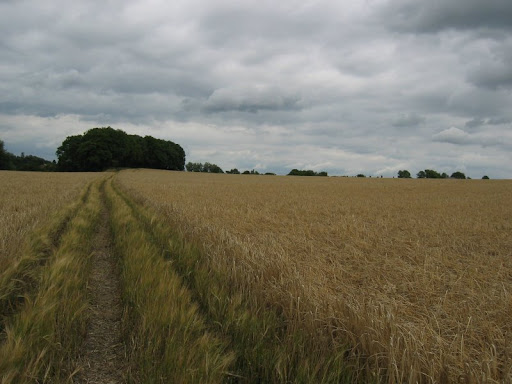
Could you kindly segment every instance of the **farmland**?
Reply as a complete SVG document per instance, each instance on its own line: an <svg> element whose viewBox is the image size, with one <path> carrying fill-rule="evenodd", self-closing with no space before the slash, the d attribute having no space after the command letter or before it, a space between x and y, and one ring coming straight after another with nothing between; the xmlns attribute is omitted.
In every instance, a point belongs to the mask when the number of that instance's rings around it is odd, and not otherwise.
<svg viewBox="0 0 512 384"><path fill-rule="evenodd" d="M115 319L123 347L118 356L121 381L136 382L228 383L285 382L510 382L512 378L512 222L512 182L504 180L412 180L286 177L241 175L217 175L129 169L115 174L55 174L62 179L46 181L56 189L46 197L22 186L31 179L17 181L19 173L3 173L2 199L11 202L1 207L13 217L20 216L16 245L5 245L5 249L26 251L6 253L0 284L2 319L0 354L0 375L3 383L31 382L35 376L41 382L87 382L88 335L91 324L106 324L91 307L91 299L110 290L122 307ZM113 260L109 266L120 282L114 289L94 280L96 256L103 252ZM18 263L24 257L46 262ZM108 243L99 251L99 237ZM48 175L30 174L35 178Z"/></svg>
<svg viewBox="0 0 512 384"><path fill-rule="evenodd" d="M64 207L68 203L77 198L81 190L98 175L93 173L69 174L59 173L17 172L0 171L0 270L3 270L2 265L19 254L20 246L27 235L37 227L45 224L53 212Z"/></svg>

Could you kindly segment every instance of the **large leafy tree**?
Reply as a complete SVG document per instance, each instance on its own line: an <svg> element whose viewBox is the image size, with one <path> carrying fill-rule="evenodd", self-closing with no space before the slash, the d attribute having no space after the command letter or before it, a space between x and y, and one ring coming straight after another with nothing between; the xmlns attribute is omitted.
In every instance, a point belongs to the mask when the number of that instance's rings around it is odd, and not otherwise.
<svg viewBox="0 0 512 384"><path fill-rule="evenodd" d="M142 137L135 135L128 135L123 131L108 127L104 128L93 128L82 135L68 136L57 150L58 168L63 171L100 171L114 167L139 167L174 170L183 170L185 162L185 153L181 146L173 142L154 138L150 136Z"/></svg>

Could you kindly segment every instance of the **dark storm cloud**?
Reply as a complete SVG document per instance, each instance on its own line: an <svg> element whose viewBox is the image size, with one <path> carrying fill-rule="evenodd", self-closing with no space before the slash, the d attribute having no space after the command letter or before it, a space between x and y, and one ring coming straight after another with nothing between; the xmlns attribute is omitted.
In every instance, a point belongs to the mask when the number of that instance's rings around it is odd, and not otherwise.
<svg viewBox="0 0 512 384"><path fill-rule="evenodd" d="M481 68L469 74L468 79L470 82L477 86L493 90L504 89L508 89L512 88L512 62L494 63L486 67Z"/></svg>
<svg viewBox="0 0 512 384"><path fill-rule="evenodd" d="M473 119L466 122L465 125L466 128L472 128L479 127L485 124L486 122L484 119L480 118L473 118Z"/></svg>
<svg viewBox="0 0 512 384"><path fill-rule="evenodd" d="M490 125L497 125L508 124L512 123L512 120L508 118L500 117L494 117L487 120L486 123Z"/></svg>
<svg viewBox="0 0 512 384"><path fill-rule="evenodd" d="M512 2L508 0L434 0L427 1L405 0L389 1L383 10L390 26L397 30L418 33L433 33L448 29L470 30L479 29L499 29L512 30Z"/></svg>
<svg viewBox="0 0 512 384"><path fill-rule="evenodd" d="M465 123L465 127L470 129L480 127L486 125L499 125L510 124L512 121L511 119L502 117L494 117L486 119L481 118L477 117L470 120Z"/></svg>

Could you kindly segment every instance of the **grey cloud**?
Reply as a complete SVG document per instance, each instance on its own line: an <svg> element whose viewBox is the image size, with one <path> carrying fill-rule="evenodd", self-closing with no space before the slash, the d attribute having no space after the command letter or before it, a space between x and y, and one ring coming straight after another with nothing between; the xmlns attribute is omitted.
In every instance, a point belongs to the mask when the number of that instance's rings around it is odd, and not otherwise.
<svg viewBox="0 0 512 384"><path fill-rule="evenodd" d="M403 114L393 121L392 125L396 127L414 127L419 125L425 122L425 118L421 116L414 113L410 113L408 114Z"/></svg>
<svg viewBox="0 0 512 384"><path fill-rule="evenodd" d="M496 64L481 68L469 74L468 79L469 81L477 86L493 90L500 89L500 88L507 89L512 88L512 68L511 63L507 64L503 63L501 64Z"/></svg>
<svg viewBox="0 0 512 384"><path fill-rule="evenodd" d="M486 121L484 119L478 118L472 118L474 119L470 120L465 123L465 127L469 128L473 128L482 126L482 125L486 124Z"/></svg>
<svg viewBox="0 0 512 384"><path fill-rule="evenodd" d="M241 2L237 3L229 2L212 5L208 11L203 14L200 20L200 29L208 41L215 46L227 46L244 41L249 41L253 44L270 40L274 40L274 44L282 48L284 42L297 41L309 41L318 39L326 33L330 25L337 22L340 15L331 2L321 1L305 5L292 2L282 2L278 5L270 2L260 2L257 7L249 2Z"/></svg>
<svg viewBox="0 0 512 384"><path fill-rule="evenodd" d="M490 0L487 12L475 0L422 2L399 0L374 0L338 3L330 1L235 2L227 0L176 2L110 1L106 2L57 0L50 2L27 0L0 3L0 136L9 134L6 144L33 147L51 132L53 143L91 127L109 125L139 134L150 134L176 140L186 148L190 161L212 161L224 166L264 166L282 169L283 165L324 166L332 173L364 172L393 172L397 169L456 164L468 149L485 157L495 152L502 158L510 147L493 144L494 136L509 144L512 99L506 65L511 62L512 38L506 25L507 3ZM510 175L511 170L493 159L495 175ZM464 128L467 132L449 131L432 138L432 133L451 126ZM5 131L1 121L8 121L20 135ZM460 142L447 155L446 144Z"/></svg>
<svg viewBox="0 0 512 384"><path fill-rule="evenodd" d="M503 117L493 117L491 118L486 119L480 118L474 118L470 120L465 123L465 127L470 129L480 127L486 125L502 125L511 123L512 121L511 119Z"/></svg>
<svg viewBox="0 0 512 384"><path fill-rule="evenodd" d="M512 119L503 117L494 117L489 119L488 119L486 123L490 125L499 125L508 124L512 122Z"/></svg>
<svg viewBox="0 0 512 384"><path fill-rule="evenodd" d="M418 33L434 33L448 29L464 30L473 29L499 29L512 30L512 3L508 0L436 0L426 1L404 0L397 0L386 3L382 15L385 19L384 21L394 29L400 31Z"/></svg>
<svg viewBox="0 0 512 384"><path fill-rule="evenodd" d="M274 87L234 86L234 87L218 89L214 91L205 104L204 109L209 112L221 112L238 111L255 113L264 110L300 110L300 97L297 95L285 94L280 90Z"/></svg>

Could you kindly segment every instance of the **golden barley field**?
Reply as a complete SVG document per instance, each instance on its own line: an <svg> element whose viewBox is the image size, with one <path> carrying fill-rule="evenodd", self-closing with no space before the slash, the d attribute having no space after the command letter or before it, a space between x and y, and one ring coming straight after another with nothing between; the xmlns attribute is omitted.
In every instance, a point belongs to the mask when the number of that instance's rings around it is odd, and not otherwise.
<svg viewBox="0 0 512 384"><path fill-rule="evenodd" d="M30 172L0 171L0 269L19 254L22 243L35 228L41 225L54 213L78 197L85 186L94 179L98 177L98 173L52 173Z"/></svg>
<svg viewBox="0 0 512 384"><path fill-rule="evenodd" d="M345 356L356 368L387 382L512 382L512 180L432 180L332 178L237 175L216 175L144 170L131 170L118 173L115 183L139 202L158 211L170 225L192 242L199 244L207 255L209 265L235 284L237 289L263 308L275 308L286 318L288 326L325 341L325 350L346 348Z"/></svg>

